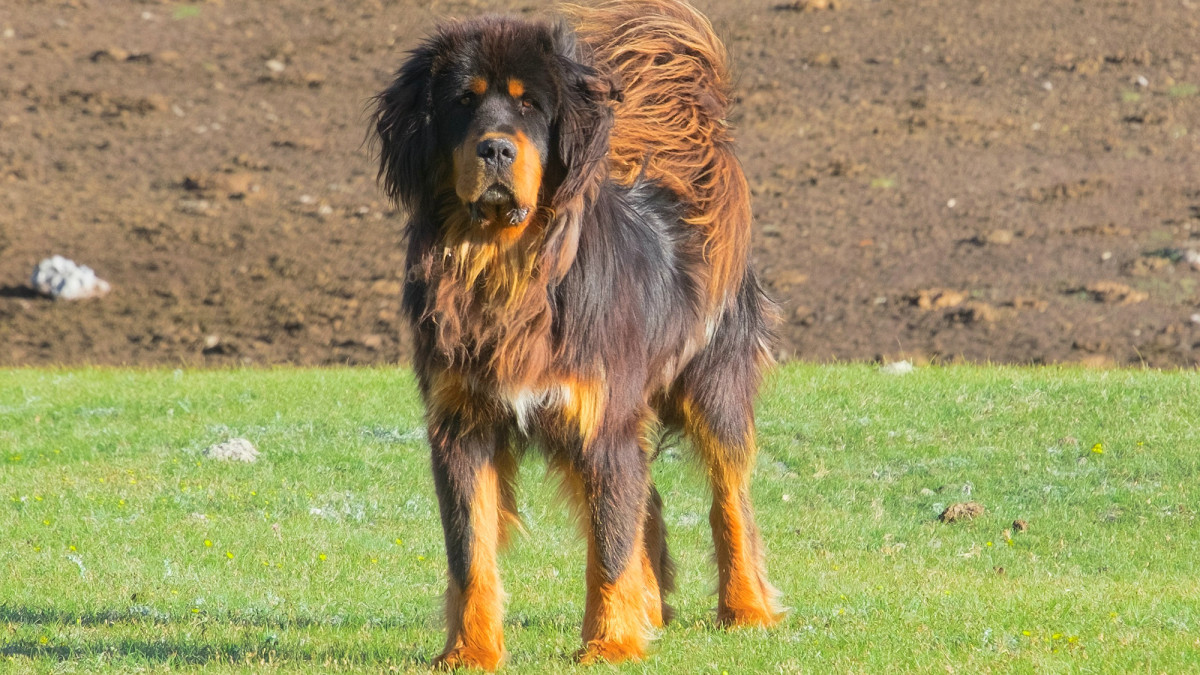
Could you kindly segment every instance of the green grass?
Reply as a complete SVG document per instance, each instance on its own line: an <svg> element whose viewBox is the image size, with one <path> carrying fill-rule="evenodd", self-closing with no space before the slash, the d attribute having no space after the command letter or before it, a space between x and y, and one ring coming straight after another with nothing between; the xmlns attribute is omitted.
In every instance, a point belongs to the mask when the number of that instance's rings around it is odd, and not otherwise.
<svg viewBox="0 0 1200 675"><path fill-rule="evenodd" d="M892 378L865 366L789 366L773 376L759 408L761 452L753 486L771 574L793 611L776 630L724 632L713 625L714 585L703 482L682 448L666 449L655 468L679 572L678 621L664 630L647 662L619 669L634 672L1183 672L1200 664L1200 375L1189 373L990 368L930 368ZM446 567L413 378L406 370L233 371L0 370L0 672L261 671L342 672L423 671L442 643L439 608ZM523 466L521 509L529 534L518 539L501 563L509 598L506 633L513 672L570 671L582 613L584 549L534 455ZM241 434L264 452L257 464L216 463L201 458L203 447ZM974 523L944 525L934 519L945 505L970 498L988 507ZM1016 518L1029 521L1029 531L1004 536Z"/></svg>

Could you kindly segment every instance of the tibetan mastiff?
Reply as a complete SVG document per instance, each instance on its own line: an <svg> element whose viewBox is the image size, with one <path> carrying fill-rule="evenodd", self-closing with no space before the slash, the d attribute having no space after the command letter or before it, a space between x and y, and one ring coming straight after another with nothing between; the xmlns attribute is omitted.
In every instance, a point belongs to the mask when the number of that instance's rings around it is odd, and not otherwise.
<svg viewBox="0 0 1200 675"><path fill-rule="evenodd" d="M568 8L565 19L541 20L492 16L443 24L411 53L373 105L381 186L409 214L404 308L414 332L414 364L426 409L432 467L448 556L447 641L438 666L496 669L505 657L502 625L504 598L496 557L517 517L515 475L523 448L539 447L577 508L587 541L585 609L579 660L616 662L643 657L651 634L672 616L665 597L675 584L659 497L649 467L664 434L681 433L694 449L713 491L710 519L718 571L718 622L727 626L772 625L781 618L776 592L768 582L748 488L756 450L753 404L763 371L769 364L774 311L748 263L751 217L749 191L726 123L731 97L726 52L707 19L682 0L619 0L590 8Z"/></svg>

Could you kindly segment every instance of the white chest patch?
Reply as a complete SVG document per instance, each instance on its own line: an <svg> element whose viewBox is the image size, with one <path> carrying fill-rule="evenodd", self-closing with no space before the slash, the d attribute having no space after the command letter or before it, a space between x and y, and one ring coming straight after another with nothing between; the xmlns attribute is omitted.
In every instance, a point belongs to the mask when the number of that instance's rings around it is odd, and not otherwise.
<svg viewBox="0 0 1200 675"><path fill-rule="evenodd" d="M522 433L529 433L528 425L530 420L540 411L545 409L560 407L568 403L571 397L571 390L563 384L551 387L534 389L526 388L514 391L506 392L504 399L516 418L519 427Z"/></svg>

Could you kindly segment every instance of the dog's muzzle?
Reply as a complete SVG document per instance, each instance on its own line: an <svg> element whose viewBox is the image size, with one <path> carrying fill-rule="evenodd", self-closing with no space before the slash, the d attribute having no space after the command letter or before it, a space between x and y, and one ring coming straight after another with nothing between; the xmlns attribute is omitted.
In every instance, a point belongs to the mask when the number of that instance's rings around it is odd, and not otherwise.
<svg viewBox="0 0 1200 675"><path fill-rule="evenodd" d="M483 225L517 225L526 221L537 204L541 178L541 164L538 151L522 133L511 136L504 134L487 134L476 142L466 142L456 155L456 193L469 209L472 219Z"/></svg>

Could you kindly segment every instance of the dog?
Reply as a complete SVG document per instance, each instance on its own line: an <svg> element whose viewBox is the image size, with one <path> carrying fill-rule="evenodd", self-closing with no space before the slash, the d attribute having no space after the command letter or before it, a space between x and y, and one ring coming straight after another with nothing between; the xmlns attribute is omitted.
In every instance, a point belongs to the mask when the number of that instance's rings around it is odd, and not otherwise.
<svg viewBox="0 0 1200 675"><path fill-rule="evenodd" d="M577 509L587 541L585 610L579 662L617 662L644 657L649 637L673 615L664 597L675 587L660 499L649 470L661 434L679 433L689 440L706 471L713 495L710 515L718 572L718 623L729 626L770 626L782 618L776 591L766 579L762 544L754 521L748 483L756 452L753 403L770 355L775 310L748 264L751 218L749 188L733 151L729 126L730 82L725 49L705 17L681 0L618 0L590 8L567 8L567 18L544 20L491 16L443 24L408 56L390 85L375 98L373 123L382 189L409 214L403 305L413 330L414 367L426 409L432 468L448 556L447 642L435 665L495 670L506 656L502 631L503 595L496 557L516 519L515 475L524 447L539 447Z"/></svg>

